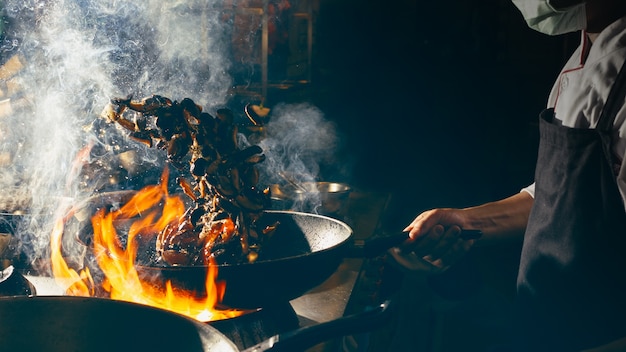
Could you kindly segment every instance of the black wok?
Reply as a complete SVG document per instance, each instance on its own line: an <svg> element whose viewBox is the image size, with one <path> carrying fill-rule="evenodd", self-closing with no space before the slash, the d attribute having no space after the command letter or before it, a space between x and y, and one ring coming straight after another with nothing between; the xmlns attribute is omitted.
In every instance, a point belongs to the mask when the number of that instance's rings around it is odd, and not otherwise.
<svg viewBox="0 0 626 352"><path fill-rule="evenodd" d="M336 271L346 254L351 241L352 231L350 227L341 221L328 217L314 214L274 210L265 212L258 222L261 229L266 225L273 225L277 220L280 224L269 240L265 242L258 260L253 263L225 264L218 264L218 280L226 281L226 291L222 304L229 307L251 309L285 303L300 296L325 281ZM136 265L137 270L143 279L163 287L166 281L172 281L175 287L194 291L201 295L205 293L206 266L154 266L154 241L139 249ZM82 221L83 227L77 230L79 242L89 245L93 234L88 220L96 209L118 203L124 204L133 193L124 191L104 194L90 199L86 204L82 215L78 216ZM97 272L98 268L91 267L89 271ZM88 259L86 263L94 263Z"/></svg>
<svg viewBox="0 0 626 352"><path fill-rule="evenodd" d="M224 335L211 326L172 312L139 304L106 299L65 296L40 296L38 297L20 297L0 298L0 316L2 320L0 327L0 347L3 351L90 352L109 351L132 352L142 351L161 352L184 351L188 352L205 351L236 352L239 348ZM389 304L385 303L368 311L328 322L296 330L292 332L275 336L244 351L296 351L305 349L327 340L345 335L371 330L373 326L379 325L389 314Z"/></svg>
<svg viewBox="0 0 626 352"><path fill-rule="evenodd" d="M281 211L266 211L260 219L261 227L279 222L280 224L270 239L264 245L259 259L253 263L227 264L218 265L218 280L226 281L226 291L222 304L230 307L243 308L257 308L287 302L300 296L322 283L334 273L341 263L346 253L352 234L350 227L340 221L327 217L313 214ZM207 268L200 266L183 266L165 267L145 266L138 264L137 269L143 277L161 284L169 279L177 287L203 293Z"/></svg>

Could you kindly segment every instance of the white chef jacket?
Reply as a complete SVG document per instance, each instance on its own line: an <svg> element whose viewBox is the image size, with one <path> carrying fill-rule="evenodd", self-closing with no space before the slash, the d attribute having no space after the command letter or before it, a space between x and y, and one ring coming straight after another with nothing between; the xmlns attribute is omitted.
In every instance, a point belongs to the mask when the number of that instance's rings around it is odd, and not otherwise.
<svg viewBox="0 0 626 352"><path fill-rule="evenodd" d="M608 96L612 84L626 57L626 17L623 17L604 29L598 36L592 46L585 31L581 32L581 43L565 65L555 82L549 97L547 107L555 109L555 118L561 121L563 126L579 128L596 128L600 115ZM621 107L614 121L613 138L613 151L614 169L618 170L617 177L618 186L625 204L626 204L626 169L624 159L626 148L626 103L622 102ZM534 183L522 190L534 196Z"/></svg>

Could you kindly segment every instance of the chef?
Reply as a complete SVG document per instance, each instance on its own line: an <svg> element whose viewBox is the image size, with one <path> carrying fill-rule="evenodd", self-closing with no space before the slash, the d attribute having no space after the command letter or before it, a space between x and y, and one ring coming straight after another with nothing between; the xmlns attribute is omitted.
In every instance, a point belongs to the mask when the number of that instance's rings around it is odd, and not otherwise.
<svg viewBox="0 0 626 352"><path fill-rule="evenodd" d="M537 31L550 35L581 31L581 42L558 76L548 99L547 108L539 114L540 140L534 183L508 198L473 207L461 209L443 208L428 210L418 215L404 230L410 232L410 239L392 253L400 263L405 263L408 254L427 264L430 271L444 271L463 257L474 245L496 243L508 238L524 236L517 283L517 314L515 321L519 339L510 345L522 351L626 351L626 168L623 161L626 148L626 69L622 68L626 57L626 0L513 0L529 26ZM458 236L461 229L482 229L482 239L462 241Z"/></svg>

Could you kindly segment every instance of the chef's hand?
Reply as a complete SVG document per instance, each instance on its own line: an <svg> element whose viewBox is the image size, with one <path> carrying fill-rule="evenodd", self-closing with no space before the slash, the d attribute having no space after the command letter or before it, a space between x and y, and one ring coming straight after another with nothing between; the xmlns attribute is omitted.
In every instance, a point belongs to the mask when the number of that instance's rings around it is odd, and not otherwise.
<svg viewBox="0 0 626 352"><path fill-rule="evenodd" d="M461 228L480 230L483 234L480 240L481 244L493 244L522 238L528 221L528 217L533 204L533 197L528 192L520 192L504 199L464 209L444 208L432 209L419 214L405 229L409 234L410 239L406 241L400 246L389 251L399 264L411 270L420 271L439 272L447 269L461 259L470 249L475 244L476 240L464 240L460 238Z"/></svg>
<svg viewBox="0 0 626 352"><path fill-rule="evenodd" d="M397 263L412 271L443 272L462 258L470 250L475 240L464 240L460 237L461 229L467 222L462 209L440 208L426 211L418 215L404 230L409 233L409 239L400 246L389 251Z"/></svg>

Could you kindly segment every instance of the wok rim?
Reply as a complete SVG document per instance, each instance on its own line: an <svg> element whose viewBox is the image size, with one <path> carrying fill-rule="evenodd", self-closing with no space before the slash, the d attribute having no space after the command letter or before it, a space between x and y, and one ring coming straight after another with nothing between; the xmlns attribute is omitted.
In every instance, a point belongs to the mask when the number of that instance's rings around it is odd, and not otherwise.
<svg viewBox="0 0 626 352"><path fill-rule="evenodd" d="M176 270L196 270L205 269L211 267L225 268L236 267L245 267L253 265L257 265L267 263L280 263L286 261L291 261L317 254L326 253L348 245L353 236L353 229L346 223L338 219L328 216L319 214L287 210L281 210L265 209L262 213L277 214L290 214L303 217L318 218L334 223L345 229L347 235L345 238L333 245L324 249L312 252L272 259L261 260L253 262L228 263L213 265L144 265L135 261L134 266L141 269ZM100 193L91 197L81 205L85 205L89 204L89 200L99 198L105 199L108 196L124 196L138 192L134 190L124 190L122 191ZM86 243L80 236L80 232L78 232L73 235L75 241L90 249L90 245Z"/></svg>
<svg viewBox="0 0 626 352"><path fill-rule="evenodd" d="M300 216L323 218L339 224L347 230L347 234L346 238L334 245L317 251L300 254L292 256L288 256L279 258L255 261L256 262L247 262L227 264L209 265L174 265L152 266L142 265L135 263L135 266L139 268L158 269L182 269L203 268L216 267L220 268L231 267L244 267L266 263L280 263L284 261L291 261L313 255L314 254L320 254L335 250L347 245L349 241L353 238L353 232L350 226L344 222L327 216L317 214L293 211L270 210L266 210L262 213L294 214Z"/></svg>

